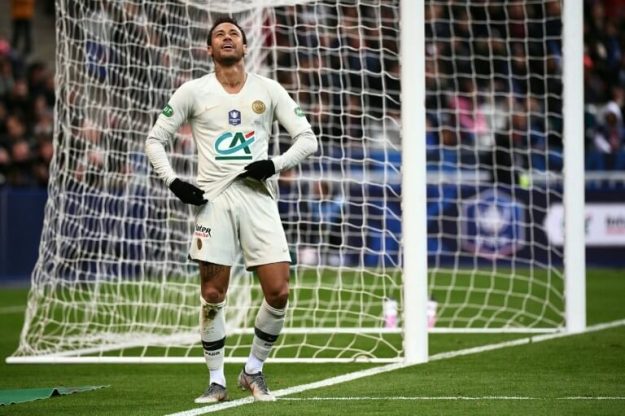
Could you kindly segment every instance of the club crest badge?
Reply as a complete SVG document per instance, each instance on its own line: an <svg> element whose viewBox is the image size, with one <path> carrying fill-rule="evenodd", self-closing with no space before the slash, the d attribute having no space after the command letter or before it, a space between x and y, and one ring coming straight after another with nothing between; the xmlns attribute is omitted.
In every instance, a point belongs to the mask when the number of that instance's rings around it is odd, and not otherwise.
<svg viewBox="0 0 625 416"><path fill-rule="evenodd" d="M233 126L237 126L241 124L241 112L235 109L231 110L230 110L228 114L229 124Z"/></svg>
<svg viewBox="0 0 625 416"><path fill-rule="evenodd" d="M252 103L252 110L257 114L261 114L265 112L266 108L266 106L263 101L259 100L257 100Z"/></svg>

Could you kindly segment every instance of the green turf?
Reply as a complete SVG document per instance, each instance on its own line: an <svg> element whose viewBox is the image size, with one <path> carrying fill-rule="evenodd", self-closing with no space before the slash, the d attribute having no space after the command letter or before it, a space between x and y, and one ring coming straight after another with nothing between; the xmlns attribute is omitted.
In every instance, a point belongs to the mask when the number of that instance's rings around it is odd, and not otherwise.
<svg viewBox="0 0 625 416"><path fill-rule="evenodd" d="M620 328L434 362L293 396L293 398L326 397L378 397L382 400L344 401L282 401L272 404L252 404L220 412L229 415L321 415L357 414L361 415L446 414L547 414L598 415L625 414L625 400L563 400L559 398L573 396L625 396L625 328ZM2 362L0 366L0 389L32 388L49 386L110 385L110 388L81 395L54 398L45 401L0 407L0 415L155 415L195 408L192 399L205 387L206 368L202 365L9 365ZM625 318L625 272L618 270L598 270L589 272L587 282L589 324ZM370 367L368 364L296 365L270 364L265 369L271 386L275 390ZM6 357L15 350L23 320L23 311L15 308L26 304L26 290L6 289L0 292L0 355ZM519 335L479 335L435 334L430 336L430 354L449 351L511 339ZM537 400L486 400L460 401L390 400L401 396L528 396ZM226 376L229 381L231 398L246 397L233 387L239 365L226 365Z"/></svg>
<svg viewBox="0 0 625 416"><path fill-rule="evenodd" d="M256 415L288 414L307 415L332 414L340 409L339 414L377 415L430 414L450 415L487 414L551 415L556 414L604 415L625 413L625 400L605 400L589 402L566 400L561 398L577 396L625 396L623 387L625 379L625 327L600 333L555 340L550 342L512 348L436 362L404 369L375 378L363 379L294 396L300 398L323 397L375 397L388 399L377 401L291 401L265 406L248 406L222 412L227 415ZM476 397L496 396L531 397L538 400L478 401L391 401L393 397L416 397L446 397L453 396Z"/></svg>
<svg viewBox="0 0 625 416"><path fill-rule="evenodd" d="M171 276L165 283L158 279L150 278L115 280L81 281L67 280L55 285L42 285L31 294L30 302L39 306L32 317L27 340L29 345L40 354L50 352L75 351L78 344L83 348L101 348L121 335L142 345L146 336L167 336L186 332L196 335L198 301L196 276ZM495 328L502 327L558 328L563 325L562 282L560 271L535 267L512 270L498 267L471 269L433 269L429 277L429 290L438 303L438 326L448 328ZM294 267L291 281L290 306L286 327L365 328L383 328L383 299L394 296L401 303L401 276L397 269L374 270L370 269L357 270L342 268L315 269L308 266ZM398 360L402 358L402 338L397 334L335 333L330 335L284 333L272 351L281 357L335 357L349 359L372 357ZM252 304L259 304L262 296L258 283L239 291L233 282L227 313L239 316L238 327L253 328L256 310L248 307L250 302L237 303L238 296L253 298ZM248 356L251 335L231 335L229 339L228 356L244 357ZM157 341L150 346L124 350L123 355L161 355ZM200 355L199 346L183 346L169 349L167 355ZM250 278L239 275L234 281L241 287L240 278ZM119 355L116 350L105 355Z"/></svg>

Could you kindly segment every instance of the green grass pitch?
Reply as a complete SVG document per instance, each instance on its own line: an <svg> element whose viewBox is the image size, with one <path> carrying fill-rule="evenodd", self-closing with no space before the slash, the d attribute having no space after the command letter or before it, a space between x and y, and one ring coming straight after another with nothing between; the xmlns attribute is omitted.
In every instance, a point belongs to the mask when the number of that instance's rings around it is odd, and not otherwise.
<svg viewBox="0 0 625 416"><path fill-rule="evenodd" d="M282 398L275 403L250 404L217 412L226 415L424 415L509 414L528 415L625 415L625 327L621 327L543 342L432 362ZM195 408L193 400L205 387L207 375L205 365L195 365L7 365L3 359L0 365L0 389L92 385L111 385L105 389L30 403L0 407L0 415L150 415L171 413ZM589 270L587 280L588 325L625 318L625 270ZM275 390L312 382L370 367L371 364L269 364L265 368L270 387ZM26 301L27 290L6 288L0 291L0 356L7 357L16 349L23 320L23 306ZM487 335L431 334L430 339L430 354L489 344L525 335ZM231 400L247 396L234 387L240 365L226 365Z"/></svg>

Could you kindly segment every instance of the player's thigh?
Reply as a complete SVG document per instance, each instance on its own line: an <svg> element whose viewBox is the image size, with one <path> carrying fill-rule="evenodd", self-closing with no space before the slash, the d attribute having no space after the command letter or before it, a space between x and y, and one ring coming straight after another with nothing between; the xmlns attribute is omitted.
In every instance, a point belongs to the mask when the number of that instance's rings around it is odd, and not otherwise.
<svg viewBox="0 0 625 416"><path fill-rule="evenodd" d="M291 262L288 246L275 200L270 195L259 192L250 192L242 206L239 218L239 225L240 241L247 269L261 265L280 262Z"/></svg>
<svg viewBox="0 0 625 416"><path fill-rule="evenodd" d="M232 266L235 260L238 248L237 239L237 228L233 213L230 200L224 196L220 196L213 201L210 201L200 207L195 222L193 236L189 251L189 257L193 260L225 266Z"/></svg>

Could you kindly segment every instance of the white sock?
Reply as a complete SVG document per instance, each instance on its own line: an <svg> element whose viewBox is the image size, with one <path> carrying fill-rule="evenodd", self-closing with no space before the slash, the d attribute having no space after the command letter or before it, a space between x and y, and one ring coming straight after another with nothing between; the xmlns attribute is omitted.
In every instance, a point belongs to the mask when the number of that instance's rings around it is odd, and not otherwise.
<svg viewBox="0 0 625 416"><path fill-rule="evenodd" d="M226 387L226 382L224 373L224 369L223 364L222 366L215 370L210 370L209 368L210 383L216 383L224 387Z"/></svg>
<svg viewBox="0 0 625 416"><path fill-rule="evenodd" d="M245 368L245 372L248 374L255 374L262 371L264 362L256 357L253 353L250 353L250 354L246 363Z"/></svg>
<svg viewBox="0 0 625 416"><path fill-rule="evenodd" d="M200 331L204 356L210 375L210 383L216 383L225 387L226 383L224 373L225 329L225 316L224 309L226 301L216 304L208 303L201 296L200 321Z"/></svg>
<svg viewBox="0 0 625 416"><path fill-rule="evenodd" d="M255 320L255 334L250 355L245 366L246 373L251 374L257 373L262 370L263 365L269 355L272 347L281 332L285 318L286 307L283 309L277 309L272 307L264 299Z"/></svg>

